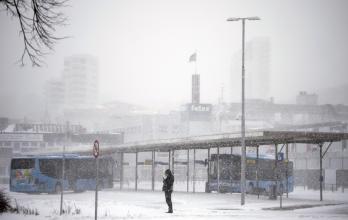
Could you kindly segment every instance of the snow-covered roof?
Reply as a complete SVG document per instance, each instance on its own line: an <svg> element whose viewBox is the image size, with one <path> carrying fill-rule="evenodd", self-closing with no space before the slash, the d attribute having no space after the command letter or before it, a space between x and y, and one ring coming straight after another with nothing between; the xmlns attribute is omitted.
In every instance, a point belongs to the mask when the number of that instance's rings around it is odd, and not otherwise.
<svg viewBox="0 0 348 220"><path fill-rule="evenodd" d="M232 133L230 134L222 134L201 136L179 139L169 139L151 142L133 143L124 144L103 149L103 152L113 153L114 152L128 152L159 151L194 149L205 149L217 147L237 147L241 146L241 138L239 133ZM246 146L253 147L264 145L268 145L298 143L318 144L328 142L335 142L348 139L348 133L324 132L315 132L293 131L258 131L254 132L246 132L245 142Z"/></svg>

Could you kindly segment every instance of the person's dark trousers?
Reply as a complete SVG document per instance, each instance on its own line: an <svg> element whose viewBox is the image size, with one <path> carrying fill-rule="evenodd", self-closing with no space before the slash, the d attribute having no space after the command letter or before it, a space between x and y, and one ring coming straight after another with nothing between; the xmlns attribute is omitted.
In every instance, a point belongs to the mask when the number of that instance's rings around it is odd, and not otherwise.
<svg viewBox="0 0 348 220"><path fill-rule="evenodd" d="M172 191L165 191L165 194L166 202L168 206L168 213L172 213L173 212L172 205L171 197Z"/></svg>

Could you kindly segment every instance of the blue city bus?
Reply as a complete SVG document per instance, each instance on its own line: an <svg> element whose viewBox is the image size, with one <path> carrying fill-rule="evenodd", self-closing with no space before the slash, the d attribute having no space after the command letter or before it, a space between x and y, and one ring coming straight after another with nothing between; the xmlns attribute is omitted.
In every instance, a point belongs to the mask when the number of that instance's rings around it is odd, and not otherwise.
<svg viewBox="0 0 348 220"><path fill-rule="evenodd" d="M263 194L278 193L276 194L291 192L293 191L294 184L293 171L293 162L281 160L276 160L265 157L255 158L257 157L247 155L246 162L246 192L250 194ZM208 192L216 191L223 192L241 192L240 182L241 176L241 156L232 154L219 154L219 181L218 178L218 154L213 154L209 160L208 173L209 177L206 183L205 191Z"/></svg>
<svg viewBox="0 0 348 220"><path fill-rule="evenodd" d="M62 181L62 173L63 155L35 156L30 156L13 158L11 161L10 182L10 191L16 192L35 193L58 193L62 190L71 190L75 192L79 192L87 190L94 190L96 185L96 159L91 156L82 156L69 154L64 156L64 178ZM99 183L98 188L100 189L113 187L113 176L114 160L110 157L99 157Z"/></svg>

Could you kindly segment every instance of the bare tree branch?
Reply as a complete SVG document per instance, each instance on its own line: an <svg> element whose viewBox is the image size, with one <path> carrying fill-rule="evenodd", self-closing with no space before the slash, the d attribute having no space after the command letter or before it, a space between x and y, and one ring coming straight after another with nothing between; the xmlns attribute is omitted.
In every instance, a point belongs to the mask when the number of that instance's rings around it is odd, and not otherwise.
<svg viewBox="0 0 348 220"><path fill-rule="evenodd" d="M66 24L66 17L58 9L65 7L68 0L0 0L0 8L2 7L9 15L17 18L19 22L21 36L23 37L24 47L20 60L21 65L25 65L24 61L27 56L34 67L35 66L41 66L43 62L42 57L54 49L54 46L57 41L65 37L56 37L54 34L57 26L61 26Z"/></svg>

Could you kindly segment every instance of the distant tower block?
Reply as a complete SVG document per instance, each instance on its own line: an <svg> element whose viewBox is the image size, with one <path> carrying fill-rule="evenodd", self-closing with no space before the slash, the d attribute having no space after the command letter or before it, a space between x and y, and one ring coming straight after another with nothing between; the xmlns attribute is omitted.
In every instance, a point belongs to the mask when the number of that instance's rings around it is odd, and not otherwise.
<svg viewBox="0 0 348 220"><path fill-rule="evenodd" d="M193 74L192 77L192 104L199 104L200 102L200 75L198 74Z"/></svg>

